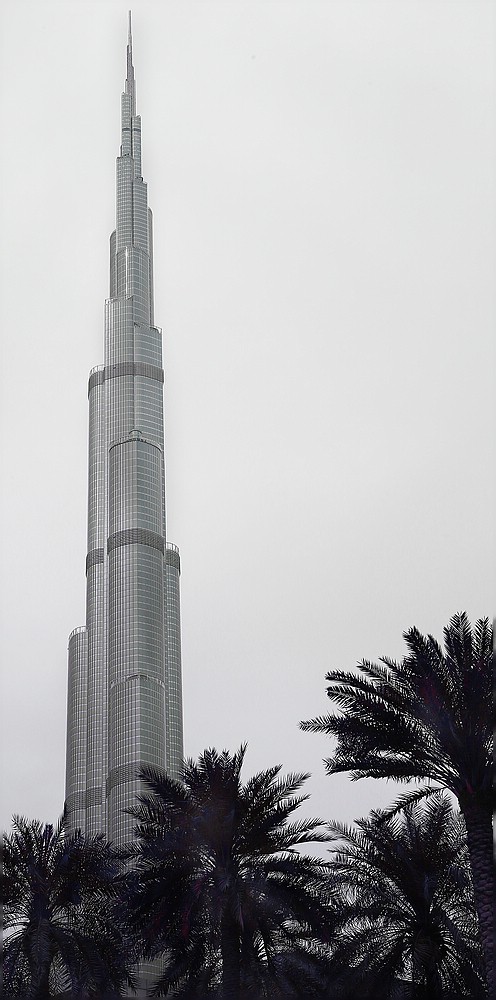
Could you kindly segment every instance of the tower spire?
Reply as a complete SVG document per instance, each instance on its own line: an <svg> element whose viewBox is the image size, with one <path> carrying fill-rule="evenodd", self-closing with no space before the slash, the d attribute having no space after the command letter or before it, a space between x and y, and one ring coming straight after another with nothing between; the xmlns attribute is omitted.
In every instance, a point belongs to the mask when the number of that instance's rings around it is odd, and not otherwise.
<svg viewBox="0 0 496 1000"><path fill-rule="evenodd" d="M128 32L127 55L127 69L125 91L131 98L131 114L136 115L135 98L135 85L132 48L132 33L131 10L128 13Z"/></svg>

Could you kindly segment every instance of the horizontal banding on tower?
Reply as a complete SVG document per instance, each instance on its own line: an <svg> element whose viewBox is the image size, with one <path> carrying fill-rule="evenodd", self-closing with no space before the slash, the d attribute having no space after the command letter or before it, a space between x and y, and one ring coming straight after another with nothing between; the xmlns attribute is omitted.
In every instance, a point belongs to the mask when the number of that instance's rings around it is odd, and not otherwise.
<svg viewBox="0 0 496 1000"><path fill-rule="evenodd" d="M89 569L95 565L103 563L104 559L104 551L103 547L99 548L95 548L91 550L87 553L86 560L86 576Z"/></svg>
<svg viewBox="0 0 496 1000"><path fill-rule="evenodd" d="M110 536L107 541L107 552L108 554L113 550L121 546L132 544L143 544L157 549L163 554L165 550L164 538L160 535L147 529L139 528L132 528L119 531Z"/></svg>
<svg viewBox="0 0 496 1000"><path fill-rule="evenodd" d="M164 381L164 373L163 368L143 362L126 362L128 361L109 366L102 367L97 369L90 374L88 385L88 395L95 386L102 384L107 380L123 376L142 376L163 383Z"/></svg>

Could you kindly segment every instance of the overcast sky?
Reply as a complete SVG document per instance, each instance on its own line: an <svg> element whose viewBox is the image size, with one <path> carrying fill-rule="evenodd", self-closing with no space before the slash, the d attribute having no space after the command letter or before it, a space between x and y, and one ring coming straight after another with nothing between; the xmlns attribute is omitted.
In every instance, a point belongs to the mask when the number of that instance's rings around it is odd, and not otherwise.
<svg viewBox="0 0 496 1000"><path fill-rule="evenodd" d="M393 799L398 787L326 777L322 763L331 742L298 730L299 720L326 712L325 672L384 654L402 655L402 631L413 624L440 637L451 614L465 608L473 619L494 612L494 482L492 456L495 322L495 4L476 0L328 0L214 0L149 3L133 0L133 29L138 108L143 124L143 168L155 221L155 316L164 333L169 538L181 548L185 747L190 756L211 745L232 750L247 740L246 774L273 764L311 772L309 814L349 820ZM49 821L59 816L64 798L67 637L85 618L87 446L87 374L103 357L103 303L108 291L108 237L114 226L114 186L129 4L4 0L0 9L1 171L1 492L1 829L15 812Z"/></svg>

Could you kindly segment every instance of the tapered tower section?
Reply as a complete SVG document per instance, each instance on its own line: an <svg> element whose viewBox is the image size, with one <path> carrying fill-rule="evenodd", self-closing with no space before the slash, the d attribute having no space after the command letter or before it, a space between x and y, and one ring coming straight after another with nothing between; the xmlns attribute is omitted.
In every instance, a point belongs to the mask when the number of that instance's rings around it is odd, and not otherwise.
<svg viewBox="0 0 496 1000"><path fill-rule="evenodd" d="M183 758L179 584L180 561L178 548L166 542L162 341L160 329L154 325L152 222L141 163L141 118L137 114L130 19L126 81L121 100L121 148L116 163L116 228L110 238L110 296L105 306L104 364L91 370L89 381L89 446L87 590L86 627L73 633L70 640L66 796L70 826L91 834L102 832L119 844L132 836L132 822L126 812L139 790L138 768L151 763L177 775Z"/></svg>

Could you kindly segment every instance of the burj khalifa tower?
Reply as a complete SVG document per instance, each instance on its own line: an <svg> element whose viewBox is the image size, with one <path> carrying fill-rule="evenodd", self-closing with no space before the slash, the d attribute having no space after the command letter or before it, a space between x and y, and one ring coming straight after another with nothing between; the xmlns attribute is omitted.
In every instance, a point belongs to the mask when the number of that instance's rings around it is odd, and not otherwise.
<svg viewBox="0 0 496 1000"><path fill-rule="evenodd" d="M142 176L141 119L136 112L136 92L132 50L131 17L129 13L126 82L121 98L121 147L116 163L116 227L110 238L110 290L105 305L104 364L91 369L89 380L88 516L86 626L74 629L69 638L66 780L66 800L69 830L80 829L90 835L101 832L118 845L132 837L133 820L124 811L133 804L141 785L137 773L141 765L152 764L178 775L183 755L179 576L180 562L178 547L166 541L162 341L161 330L154 324L152 214L147 203L147 186Z"/></svg>

